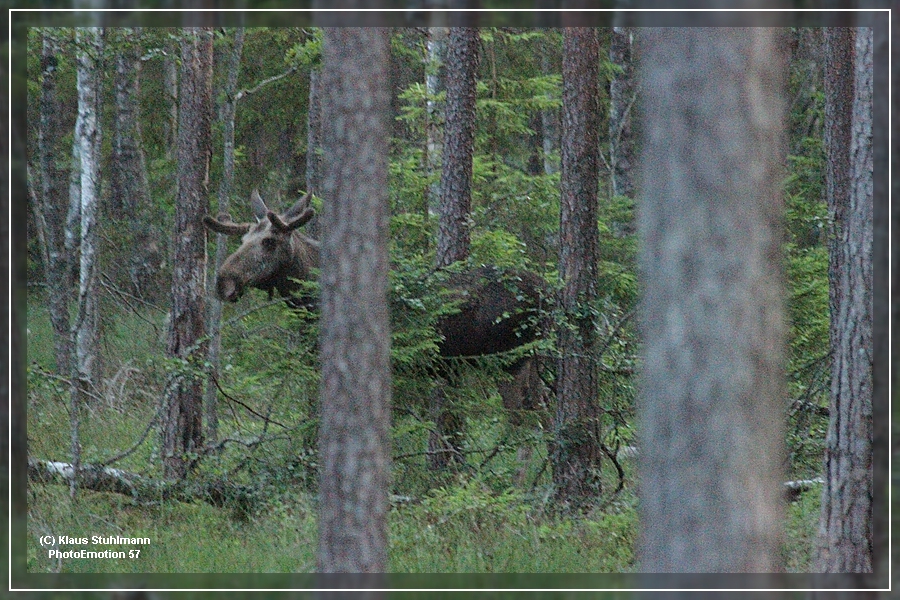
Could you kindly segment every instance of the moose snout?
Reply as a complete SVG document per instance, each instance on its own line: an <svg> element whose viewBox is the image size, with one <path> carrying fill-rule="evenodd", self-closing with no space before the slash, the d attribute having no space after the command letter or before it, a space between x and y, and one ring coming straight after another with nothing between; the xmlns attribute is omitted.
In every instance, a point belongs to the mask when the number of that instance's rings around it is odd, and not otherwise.
<svg viewBox="0 0 900 600"><path fill-rule="evenodd" d="M216 290L218 298L223 301L233 302L237 302L241 295L242 291L236 279L229 277L225 277L219 276L217 279Z"/></svg>

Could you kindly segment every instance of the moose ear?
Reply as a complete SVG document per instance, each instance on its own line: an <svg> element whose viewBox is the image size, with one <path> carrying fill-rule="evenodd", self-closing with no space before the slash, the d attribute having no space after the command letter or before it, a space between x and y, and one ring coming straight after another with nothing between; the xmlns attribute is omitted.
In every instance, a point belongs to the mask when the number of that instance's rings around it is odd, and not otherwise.
<svg viewBox="0 0 900 600"><path fill-rule="evenodd" d="M290 221L299 215L303 214L305 210L309 207L310 201L310 194L308 193L301 198L291 207L283 213L282 218L286 221Z"/></svg>
<svg viewBox="0 0 900 600"><path fill-rule="evenodd" d="M259 221L263 220L269 212L269 210L260 196L258 190L254 189L251 195L251 205L253 213L258 222Z"/></svg>
<svg viewBox="0 0 900 600"><path fill-rule="evenodd" d="M287 233L302 226L310 220L315 214L314 209L307 207L300 216L290 221L286 222L280 217L274 213L270 211L267 216L272 224L272 228L276 231L283 233Z"/></svg>

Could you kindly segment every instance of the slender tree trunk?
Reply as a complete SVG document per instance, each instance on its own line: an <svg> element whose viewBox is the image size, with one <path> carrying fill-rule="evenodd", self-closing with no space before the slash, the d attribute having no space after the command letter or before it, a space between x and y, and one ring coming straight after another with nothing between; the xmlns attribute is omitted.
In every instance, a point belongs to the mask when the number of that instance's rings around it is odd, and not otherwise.
<svg viewBox="0 0 900 600"><path fill-rule="evenodd" d="M118 29L116 42L118 49L115 60L114 92L115 100L114 128L110 163L111 179L110 205L108 211L110 219L125 224L125 229L117 238L122 248L121 253L128 261L114 267L114 278L119 283L131 281L134 295L142 296L141 267L147 260L147 249L149 245L148 225L142 222L141 215L150 205L150 195L146 164L143 149L139 101L141 60L137 34L132 28Z"/></svg>
<svg viewBox="0 0 900 600"><path fill-rule="evenodd" d="M479 39L478 29L473 27L450 27L446 51L446 93L439 212L439 224L436 253L436 267L441 268L468 258L470 247L469 233L475 121L476 80L479 57L478 49ZM436 426L429 436L428 464L431 469L443 469L458 458L463 419L447 402L443 381L439 381L431 395L431 412Z"/></svg>
<svg viewBox="0 0 900 600"><path fill-rule="evenodd" d="M556 108L548 108L541 111L541 126L544 173L550 175L558 171L559 167L556 157L559 151L560 129L560 110ZM542 73L546 75L555 72L558 64L551 59L556 53L546 35L542 42L544 49L541 55Z"/></svg>
<svg viewBox="0 0 900 600"><path fill-rule="evenodd" d="M166 45L166 56L163 61L164 85L167 106L165 128L165 146L167 159L174 159L177 152L179 84L178 79L178 61L176 55L178 51L178 45L170 39Z"/></svg>
<svg viewBox="0 0 900 600"><path fill-rule="evenodd" d="M438 102L437 97L440 93L446 91L446 58L449 28L445 26L432 26L427 28L427 55L425 69L425 79L427 96L426 107L426 173L430 176L440 170L442 153L443 137L442 117L444 112L444 104ZM440 181L436 178L435 182L429 186L427 208L439 207L441 190ZM442 12L431 13L431 21L447 21Z"/></svg>
<svg viewBox="0 0 900 600"><path fill-rule="evenodd" d="M873 196L872 161L872 28L856 29L855 84L848 115L829 113L838 122L829 124L840 132L827 138L829 159L836 153L839 163L829 165L828 200L834 211L839 238L832 241L831 252L838 265L830 270L832 310L831 323L833 362L830 420L826 443L823 495L816 563L817 570L832 573L867 573L872 571L872 330L872 200ZM853 59L853 30L830 28L826 33L826 85L837 85L835 112L845 105ZM846 148L834 148L830 145L844 143L845 130L836 124L848 120L849 142ZM865 581L865 577L849 576L848 587ZM826 87L826 101L832 98Z"/></svg>
<svg viewBox="0 0 900 600"><path fill-rule="evenodd" d="M634 164L634 144L632 136L631 120L635 100L634 75L632 56L632 47L633 29L626 27L613 27L611 35L611 44L609 52L609 61L621 69L621 73L617 73L610 83L609 149L610 153L610 175L612 195L634 197L634 186L632 172Z"/></svg>
<svg viewBox="0 0 900 600"><path fill-rule="evenodd" d="M167 355L185 361L185 369L174 386L168 400L168 411L164 429L163 452L164 475L168 478L184 478L190 467L190 454L203 446L202 417L202 379L199 374L198 363L207 353L205 341L205 322L206 230L201 221L208 208L207 190L211 144L212 96L212 28L184 28L181 44L182 62L180 79L181 97L178 128L178 192L176 198L171 320L168 337Z"/></svg>
<svg viewBox="0 0 900 600"><path fill-rule="evenodd" d="M641 520L640 563L644 573L749 573L781 570L785 331L782 274L782 170L784 151L786 58L779 30L758 27L721 29L677 28L641 29L641 81L643 117L642 198L638 227L643 239L640 265L644 286L642 310L643 372L639 395Z"/></svg>
<svg viewBox="0 0 900 600"><path fill-rule="evenodd" d="M233 45L224 92L225 102L222 108L221 119L223 126L223 171L218 194L218 214L228 214L234 176L235 156L235 124L237 81L241 62L245 31L242 26L235 30ZM222 302L214 295L210 295L208 313L209 348L208 357L210 372L205 392L204 405L206 420L206 436L211 445L218 441L217 389L215 383L220 367ZM214 269L208 270L207 288L212 289L216 274L228 255L227 236L220 234L216 234L216 249Z"/></svg>
<svg viewBox="0 0 900 600"><path fill-rule="evenodd" d="M599 132L599 96L597 70L599 62L599 46L597 32L592 28L566 27L564 31L563 66L563 118L559 271L563 286L560 303L564 318L558 332L559 358L557 388L556 438L553 451L553 478L559 498L579 504L600 493L600 484L595 474L599 468L599 446L596 433L598 383L594 350L596 339L596 325L591 308L597 299L596 276L598 237L598 202L599 152L597 143Z"/></svg>
<svg viewBox="0 0 900 600"><path fill-rule="evenodd" d="M72 461L76 474L69 492L74 497L76 493L78 474L81 459L80 436L80 414L98 374L97 355L98 343L97 282L99 270L97 254L98 232L97 218L100 189L100 145L101 137L99 119L99 67L102 29L94 27L78 29L76 33L78 110L75 135L80 161L80 261L77 309L72 333L75 341L71 392L70 425Z"/></svg>
<svg viewBox="0 0 900 600"><path fill-rule="evenodd" d="M468 258L470 238L469 232L475 122L476 77L478 66L479 29L471 27L451 27L447 50L447 69L446 84L447 92L443 159L436 262L439 268Z"/></svg>
<svg viewBox="0 0 900 600"><path fill-rule="evenodd" d="M322 307L321 359L322 371L320 441L321 471L319 533L319 572L324 573L383 573L387 571L387 520L390 467L390 335L387 305L388 267L388 206L387 191L390 94L388 87L389 51L389 30L382 28L339 28L325 28L323 80L325 175L323 192L329 200L324 206L321 285ZM379 576L363 580L361 587L380 587L384 582Z"/></svg>
<svg viewBox="0 0 900 600"><path fill-rule="evenodd" d="M69 304L71 297L71 272L70 255L65 248L65 229L68 203L64 191L63 174L57 163L58 143L61 131L56 96L56 82L57 58L60 48L50 29L44 29L42 35L42 64L38 135L38 157L40 168L40 188L37 226L44 241L43 262L51 325L53 330L55 356L57 373L68 377L71 369L72 342L69 315Z"/></svg>

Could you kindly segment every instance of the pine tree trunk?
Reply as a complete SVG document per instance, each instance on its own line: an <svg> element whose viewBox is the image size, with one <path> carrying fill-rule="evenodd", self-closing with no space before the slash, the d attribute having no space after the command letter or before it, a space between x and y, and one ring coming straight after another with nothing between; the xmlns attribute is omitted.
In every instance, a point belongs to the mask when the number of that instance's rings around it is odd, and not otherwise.
<svg viewBox="0 0 900 600"><path fill-rule="evenodd" d="M779 30L763 28L717 28L715 36L700 28L641 29L642 148L642 197L638 220L643 243L640 266L644 287L641 321L644 336L643 373L639 395L641 522L643 530L639 548L643 573L744 573L780 571L783 512L785 327L782 276L781 182L784 155L786 58Z"/></svg>
<svg viewBox="0 0 900 600"><path fill-rule="evenodd" d="M439 224L436 247L436 266L440 268L468 258L470 242L469 231L474 144L476 81L479 57L478 51L479 39L478 29L470 27L450 27L447 41L445 82L446 94L439 209ZM444 382L438 382L430 400L430 409L436 426L429 436L428 466L434 470L443 469L459 458L458 450L463 423L461 416L449 406L442 386Z"/></svg>
<svg viewBox="0 0 900 600"><path fill-rule="evenodd" d="M389 32L383 28L340 28L325 28L323 79L325 173L323 193L330 200L324 205L323 222L321 289L321 363L322 367L320 441L321 472L319 528L319 573L384 573L387 569L387 518L390 469L390 333L387 305L388 267L388 204L387 191L390 94L388 86ZM380 587L382 579L366 579L361 587Z"/></svg>
<svg viewBox="0 0 900 600"><path fill-rule="evenodd" d="M197 370L199 361L206 357L205 322L206 230L200 218L208 211L207 186L211 149L212 89L212 28L185 28L181 42L182 62L180 78L181 101L179 108L178 139L178 193L176 198L171 316L167 349L168 356L186 361L186 367L168 398L168 410L164 428L163 453L164 474L168 478L184 478L190 467L190 454L203 446L202 417L202 378Z"/></svg>
<svg viewBox="0 0 900 600"><path fill-rule="evenodd" d="M449 35L447 50L446 99L446 110L437 249L436 266L443 267L468 258L470 240L469 229L474 143L476 83L479 38L478 29L470 27L451 27Z"/></svg>
<svg viewBox="0 0 900 600"><path fill-rule="evenodd" d="M837 164L830 166L841 185L832 186L829 176L828 202L839 221L836 225L839 237L832 242L831 253L838 264L830 270L830 286L836 289L832 296L832 334L833 364L829 431L826 438L825 467L822 506L816 563L817 570L830 573L866 573L872 571L872 354L872 200L873 196L872 161L872 28L856 29L855 61L852 50L853 30L830 28L826 33L826 85L838 85L842 91L834 94L840 104L832 109L839 112L851 83L848 76L854 72L848 67L855 62L855 82L848 114L826 112L826 118L849 120L849 143L846 148L828 148L829 160L835 152L840 158ZM840 134L826 139L829 144L844 144L843 126ZM865 579L850 576L847 587ZM826 101L832 98L826 87Z"/></svg>
<svg viewBox="0 0 900 600"><path fill-rule="evenodd" d="M597 297L596 278L598 235L598 176L599 95L597 71L599 60L599 44L596 29L568 27L563 29L563 117L559 270L563 286L560 304L564 319L558 331L559 358L557 388L556 437L552 454L553 478L559 498L577 505L600 493L600 483L594 475L599 467L599 444L596 438L598 382L595 357L596 325L590 309Z"/></svg>
<svg viewBox="0 0 900 600"><path fill-rule="evenodd" d="M235 124L237 81L240 68L245 31L242 26L235 30L234 39L225 88L223 92L225 99L221 115L223 130L223 171L218 194L218 214L228 214L234 176L235 158ZM209 443L214 444L218 439L217 389L215 383L220 368L222 303L217 296L211 294L209 302L208 328L209 334L209 345L208 358L210 373L205 391L204 404L206 420L206 436ZM228 255L227 236L220 234L216 234L216 249L214 269L208 271L207 288L212 289L216 274Z"/></svg>

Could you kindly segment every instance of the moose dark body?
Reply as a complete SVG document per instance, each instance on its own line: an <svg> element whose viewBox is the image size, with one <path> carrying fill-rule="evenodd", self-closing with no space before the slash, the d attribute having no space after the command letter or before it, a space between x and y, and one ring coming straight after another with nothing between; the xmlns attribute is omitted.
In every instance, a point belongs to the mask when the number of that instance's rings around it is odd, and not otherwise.
<svg viewBox="0 0 900 600"><path fill-rule="evenodd" d="M523 271L506 271L488 265L474 270L448 275L449 299L457 303L458 311L442 317L436 325L440 337L439 352L442 357L477 357L508 351L534 340L540 332L541 304L545 298L543 281L535 274ZM206 216L203 223L217 233L243 236L241 246L225 260L217 275L216 294L223 301L236 302L249 287L265 290L272 296L276 291L292 306L313 307L313 300L303 295L299 282L311 279L313 270L319 266L319 243L298 230L315 215L306 195L281 215L269 210L255 189L250 200L257 223L233 223L227 215L220 215L218 219ZM541 401L535 394L540 386L535 360L525 356L506 369L513 377L498 386L505 407L512 410L536 408Z"/></svg>

